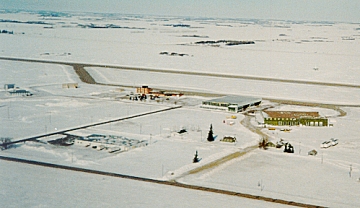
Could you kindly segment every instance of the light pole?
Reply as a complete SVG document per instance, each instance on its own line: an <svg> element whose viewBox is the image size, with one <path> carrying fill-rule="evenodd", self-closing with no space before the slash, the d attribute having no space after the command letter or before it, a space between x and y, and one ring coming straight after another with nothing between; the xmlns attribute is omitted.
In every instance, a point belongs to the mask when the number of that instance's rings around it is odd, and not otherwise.
<svg viewBox="0 0 360 208"><path fill-rule="evenodd" d="M52 124L52 112L50 110L49 114L50 112L50 124Z"/></svg>
<svg viewBox="0 0 360 208"><path fill-rule="evenodd" d="M258 187L259 185L261 192L262 190L263 192L264 186L261 178L261 181L258 182Z"/></svg>
<svg viewBox="0 0 360 208"><path fill-rule="evenodd" d="M323 151L322 153L321 160L321 164L323 164Z"/></svg>
<svg viewBox="0 0 360 208"><path fill-rule="evenodd" d="M164 165L162 163L162 178L164 175Z"/></svg>
<svg viewBox="0 0 360 208"><path fill-rule="evenodd" d="M7 111L8 115L8 119L10 119L10 112L11 102L10 100L10 104L8 106Z"/></svg>

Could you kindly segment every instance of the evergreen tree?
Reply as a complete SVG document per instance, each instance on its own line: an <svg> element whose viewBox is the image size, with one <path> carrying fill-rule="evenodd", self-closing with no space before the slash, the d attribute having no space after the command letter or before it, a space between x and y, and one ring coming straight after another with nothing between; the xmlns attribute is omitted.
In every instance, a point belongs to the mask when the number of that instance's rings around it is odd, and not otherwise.
<svg viewBox="0 0 360 208"><path fill-rule="evenodd" d="M212 128L212 124L211 123L210 128L208 135L207 140L210 142L214 141L213 132Z"/></svg>
<svg viewBox="0 0 360 208"><path fill-rule="evenodd" d="M198 159L198 153L196 149L196 153L195 156L193 160L193 163L196 163L200 161L199 157Z"/></svg>

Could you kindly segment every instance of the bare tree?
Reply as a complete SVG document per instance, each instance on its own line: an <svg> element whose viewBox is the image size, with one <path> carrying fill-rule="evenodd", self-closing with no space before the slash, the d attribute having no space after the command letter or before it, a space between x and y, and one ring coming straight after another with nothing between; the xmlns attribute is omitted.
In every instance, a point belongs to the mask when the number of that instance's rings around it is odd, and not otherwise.
<svg viewBox="0 0 360 208"><path fill-rule="evenodd" d="M259 141L258 147L261 149L262 149L266 150L267 148L267 144L268 142L266 138L264 137L262 137Z"/></svg>

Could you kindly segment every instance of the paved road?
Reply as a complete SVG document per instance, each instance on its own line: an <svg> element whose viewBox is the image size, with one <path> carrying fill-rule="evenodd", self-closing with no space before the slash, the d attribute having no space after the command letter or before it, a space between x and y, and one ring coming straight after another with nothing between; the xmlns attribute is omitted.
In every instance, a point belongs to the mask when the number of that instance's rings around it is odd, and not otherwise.
<svg viewBox="0 0 360 208"><path fill-rule="evenodd" d="M0 157L1 160L21 163L40 166L44 167L61 169L65 170L81 172L89 174L103 175L104 176L120 178L145 182L163 185L165 185L195 190L215 193L251 199L281 204L294 206L298 207L319 208L323 208L320 206L314 205L289 201L261 196L252 195L244 193L237 192L219 189L205 187L193 185L185 184L177 182L171 181L164 181L153 179L133 176L115 173L95 170L87 169L76 167L61 165L30 160L1 156Z"/></svg>
<svg viewBox="0 0 360 208"><path fill-rule="evenodd" d="M134 115L116 119L100 122L72 128L54 132L46 134L36 136L28 138L18 140L2 144L0 146L6 147L13 144L29 141L33 141L38 139L41 138L59 134L66 134L64 133L73 131L87 128L97 126L121 121L135 118L153 114L159 113L171 110L177 109L183 107L181 106L176 106L172 107L169 107L169 108L152 111Z"/></svg>

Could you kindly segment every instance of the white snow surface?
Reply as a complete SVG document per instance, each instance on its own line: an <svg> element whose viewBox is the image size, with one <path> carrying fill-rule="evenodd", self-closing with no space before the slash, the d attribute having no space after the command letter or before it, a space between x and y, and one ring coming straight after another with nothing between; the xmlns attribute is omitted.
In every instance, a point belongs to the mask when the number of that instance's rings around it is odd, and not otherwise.
<svg viewBox="0 0 360 208"><path fill-rule="evenodd" d="M0 173L2 177L1 184L0 195L2 199L2 204L8 207L95 207L195 207L217 207L221 206L232 207L237 207L240 205L248 207L287 207L284 205L275 204L262 201L257 201L236 197L226 196L213 193L204 193L193 190L181 189L174 187L109 177L40 167L15 163L4 161L0 161L0 167L7 167L0 169ZM14 200L14 196L19 197Z"/></svg>
<svg viewBox="0 0 360 208"><path fill-rule="evenodd" d="M320 108L280 105L264 101L263 105L271 105L278 109L319 111L321 115L331 118L332 127L291 127L291 132L261 130L269 135L274 143L281 138L295 146L295 154L284 154L281 149L255 150L219 166L193 175L185 175L188 171L250 146L256 145L260 137L240 124L245 115L236 114L235 124L231 126L222 122L233 114L198 108L201 101L208 98L186 96L163 102L136 102L121 98L135 89L124 88L122 93L118 87L91 85L82 82L70 66L0 60L0 85L13 84L34 94L30 97L13 97L0 89L0 137L10 137L16 140L100 122L167 108L175 106L174 102L185 104L182 108L71 132L76 135L102 134L123 136L136 139L149 141L150 145L121 153L114 154L78 146L60 147L51 145L45 142L64 136L55 135L37 142L26 142L4 151L0 151L0 155L119 173L162 180L177 178L181 182L330 207L359 207L360 175L359 107L341 107L347 114L341 118L336 110ZM92 67L87 69L97 82L133 86L147 85L154 87L220 93L348 105L360 105L359 87L334 87L249 80L193 76L180 74L154 73L113 69L111 65L239 75L360 85L359 25L344 23L321 23L276 21L193 19L166 17L102 16L91 14L73 14L68 16L45 18L33 13L11 13L1 12L0 19L22 21L44 21L52 25L0 22L0 30L14 31L14 34L0 34L0 56L73 62L107 64L107 68ZM192 207L236 207L240 205L247 207L281 207L281 205L209 193L150 184L127 180L0 161L0 197L5 207ZM254 40L255 44L248 45L212 47L193 43L207 40ZM78 25L91 23L98 25L113 24L129 28L82 28ZM340 144L326 149L320 149L320 143L336 137ZM205 141L211 123L218 138L212 143ZM234 145L218 141L225 135L235 135L238 141ZM79 89L62 89L62 83L79 83ZM163 51L189 54L184 56L168 56L158 54ZM195 151L199 151L200 163L192 164ZM307 152L313 149L318 151L317 156L308 156ZM191 27L174 27L170 24L189 24ZM183 128L188 132L180 136L175 132Z"/></svg>

